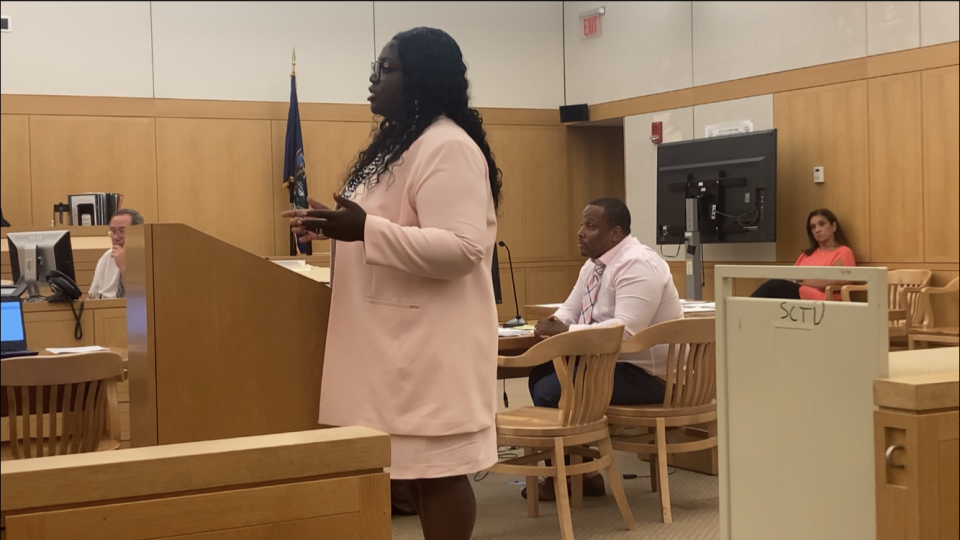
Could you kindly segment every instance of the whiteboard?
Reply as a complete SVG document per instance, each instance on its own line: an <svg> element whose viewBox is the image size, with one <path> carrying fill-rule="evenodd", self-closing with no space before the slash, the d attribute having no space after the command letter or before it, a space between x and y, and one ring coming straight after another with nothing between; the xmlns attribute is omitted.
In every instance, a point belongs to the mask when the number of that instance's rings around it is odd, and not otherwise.
<svg viewBox="0 0 960 540"><path fill-rule="evenodd" d="M718 423L721 494L721 537L728 540L872 540L876 538L873 448L873 380L886 376L888 340L886 294L875 293L886 288L886 270L865 268L717 267ZM870 303L819 302L732 297L732 277L774 277L784 279L832 279L868 282Z"/></svg>

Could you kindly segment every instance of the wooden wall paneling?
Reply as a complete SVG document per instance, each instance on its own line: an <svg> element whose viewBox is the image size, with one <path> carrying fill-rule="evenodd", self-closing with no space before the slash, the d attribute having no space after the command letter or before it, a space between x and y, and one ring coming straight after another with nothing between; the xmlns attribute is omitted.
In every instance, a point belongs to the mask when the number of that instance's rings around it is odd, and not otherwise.
<svg viewBox="0 0 960 540"><path fill-rule="evenodd" d="M767 280L761 279L738 279L734 281L734 296L748 297L761 285Z"/></svg>
<svg viewBox="0 0 960 540"><path fill-rule="evenodd" d="M0 191L4 218L14 226L27 226L33 223L32 215L33 211L32 203L30 161L29 119L26 115L1 115L0 121Z"/></svg>
<svg viewBox="0 0 960 540"><path fill-rule="evenodd" d="M880 77L956 65L960 56L960 46L954 42L824 64L667 92L590 105L589 114L591 121L605 120L749 97L838 84L874 77Z"/></svg>
<svg viewBox="0 0 960 540"><path fill-rule="evenodd" d="M100 309L93 311L96 344L105 347L127 349L127 312L126 308L112 308L110 309Z"/></svg>
<svg viewBox="0 0 960 540"><path fill-rule="evenodd" d="M565 128L537 126L486 126L488 138L497 162L503 173L503 201L498 218L498 237L510 246L515 262L540 261L558 261L567 259L571 240L563 232L568 231L570 217Z"/></svg>
<svg viewBox="0 0 960 540"><path fill-rule="evenodd" d="M500 270L500 276L502 303L497 305L498 321L503 322L513 319L517 312L514 302L513 286L509 266L505 265L501 265ZM526 300L526 269L514 267L517 291L517 300L521 316L525 317L525 311L524 306L528 303Z"/></svg>
<svg viewBox="0 0 960 540"><path fill-rule="evenodd" d="M709 266L704 266L702 270L703 285L702 286L702 297L704 301L714 301L715 295L715 282L714 265Z"/></svg>
<svg viewBox="0 0 960 540"><path fill-rule="evenodd" d="M269 120L247 120L157 119L158 190L161 222L183 223L262 257L274 253L274 224L277 218L274 209L274 191L278 189L279 179L272 179L271 129Z"/></svg>
<svg viewBox="0 0 960 540"><path fill-rule="evenodd" d="M580 224L580 218L583 208L591 201L599 198L610 197L625 200L624 134L622 125L611 127L567 127L567 152L571 210L568 248L569 258L573 260L582 260L575 239Z"/></svg>
<svg viewBox="0 0 960 540"><path fill-rule="evenodd" d="M301 121L304 149L304 155L309 195L329 206L333 205L332 193L340 188L348 169L367 142L374 126L372 122L335 122ZM281 187L283 174L286 121L272 121L272 134L273 172L271 179L274 201L274 254L280 256L289 255L289 222L278 215L289 208L289 193ZM314 253L329 253L329 242L315 242Z"/></svg>
<svg viewBox="0 0 960 540"><path fill-rule="evenodd" d="M685 263L682 261L678 262L673 261L668 262L673 280L675 286L681 299L686 298L685 275Z"/></svg>
<svg viewBox="0 0 960 540"><path fill-rule="evenodd" d="M525 304L547 304L562 303L568 298L576 283L576 275L571 281L571 273L568 266L558 266L527 268L525 272Z"/></svg>
<svg viewBox="0 0 960 540"><path fill-rule="evenodd" d="M922 262L924 258L923 165L922 160L923 152L921 90L921 72L916 72L868 80L869 99L870 213L870 252L872 260L887 262Z"/></svg>
<svg viewBox="0 0 960 540"><path fill-rule="evenodd" d="M31 350L42 351L51 347L74 347L95 345L95 328L93 317L89 312L85 312L81 318L81 326L83 333L82 339L76 341L74 334L76 323L73 313L69 310L65 310L28 313L24 314L25 331L27 338L27 345Z"/></svg>
<svg viewBox="0 0 960 540"><path fill-rule="evenodd" d="M792 263L806 246L805 220L809 212L815 208L826 207L834 211L842 223L859 261L873 261L870 251L869 178L868 169L867 80L777 94L774 97L774 120L778 133L778 157L777 260ZM825 183L813 184L812 169L817 166L825 167Z"/></svg>
<svg viewBox="0 0 960 540"><path fill-rule="evenodd" d="M957 153L960 142L958 115L960 117L960 79L957 66L923 72L923 109L924 229L925 261L930 262L958 262L960 258L960 214L958 210L960 195L960 158Z"/></svg>
<svg viewBox="0 0 960 540"><path fill-rule="evenodd" d="M285 121L290 106L284 101L250 101L132 98L100 96L33 95L21 94L1 94L0 99L0 113L13 115L84 116L217 119L271 120ZM374 120L368 104L316 103L300 101L299 105L301 121L344 122L368 123ZM560 126L559 117L556 109L482 108L478 110L486 125L527 125Z"/></svg>
<svg viewBox="0 0 960 540"><path fill-rule="evenodd" d="M669 264L674 284L681 299L685 299L689 298L686 289L686 266L684 261L671 261ZM714 277L712 265L704 265L702 271L703 284L702 287L702 297L703 301L713 301L714 295Z"/></svg>
<svg viewBox="0 0 960 540"><path fill-rule="evenodd" d="M93 191L116 192L124 195L122 206L137 209L149 222L158 219L156 135L154 118L129 118L41 116L30 116L30 152L33 193L32 199L33 225L40 227L49 227L54 203L67 202L67 195Z"/></svg>

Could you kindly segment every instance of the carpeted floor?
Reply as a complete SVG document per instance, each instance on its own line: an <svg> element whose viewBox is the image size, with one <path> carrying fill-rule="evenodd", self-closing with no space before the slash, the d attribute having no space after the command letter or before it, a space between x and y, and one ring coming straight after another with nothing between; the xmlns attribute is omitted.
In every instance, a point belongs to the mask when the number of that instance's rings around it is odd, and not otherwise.
<svg viewBox="0 0 960 540"><path fill-rule="evenodd" d="M608 485L606 498L584 498L584 508L572 511L575 538L585 540L719 540L719 516L718 481L716 477L674 469L669 478L674 522L668 526L660 522L659 495L650 491L648 463L638 460L634 454L618 453L618 464L621 474L637 474L639 478L623 481L627 497L639 530L632 532L627 530ZM522 486L506 482L522 482L524 478L490 474L480 481L473 483L478 503L478 518L473 540L554 540L560 537L555 502L541 503L540 518L527 518L526 504L519 493ZM417 516L393 519L393 540L419 540L423 538ZM530 405L525 379L508 381L508 389L512 408Z"/></svg>

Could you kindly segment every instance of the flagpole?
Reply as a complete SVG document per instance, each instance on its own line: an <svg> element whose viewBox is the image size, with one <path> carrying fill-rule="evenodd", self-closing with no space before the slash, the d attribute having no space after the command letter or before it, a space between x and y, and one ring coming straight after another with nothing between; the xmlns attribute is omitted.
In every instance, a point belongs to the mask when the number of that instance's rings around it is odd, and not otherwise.
<svg viewBox="0 0 960 540"><path fill-rule="evenodd" d="M295 67L296 63L296 59L295 46L292 50L291 59L291 76L292 78L296 76L296 71ZM288 191L292 198L294 187L294 178L290 177L283 185ZM291 209L296 209L295 204L291 203Z"/></svg>
<svg viewBox="0 0 960 540"><path fill-rule="evenodd" d="M295 257L298 253L298 243L295 235L291 230L290 239L290 255ZM294 196L295 185L295 181L294 177L290 177L285 184L291 199L292 200ZM295 85L296 67L296 59L295 46L292 50L291 59L291 77L294 81ZM292 209L296 209L296 204L291 202L290 207Z"/></svg>

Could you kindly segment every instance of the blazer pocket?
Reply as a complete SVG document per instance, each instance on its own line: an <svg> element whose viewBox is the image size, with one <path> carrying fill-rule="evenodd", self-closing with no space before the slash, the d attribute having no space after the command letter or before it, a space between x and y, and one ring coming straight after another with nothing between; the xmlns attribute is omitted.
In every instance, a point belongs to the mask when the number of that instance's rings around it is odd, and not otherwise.
<svg viewBox="0 0 960 540"><path fill-rule="evenodd" d="M368 297L365 300L367 304L405 310L420 310L420 305L415 304L382 300Z"/></svg>

